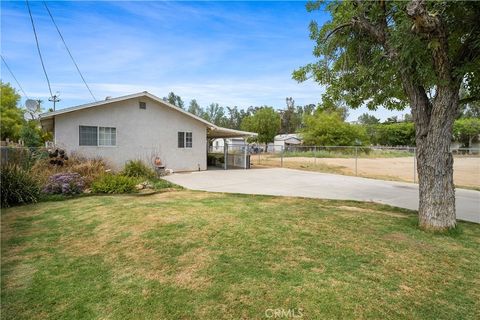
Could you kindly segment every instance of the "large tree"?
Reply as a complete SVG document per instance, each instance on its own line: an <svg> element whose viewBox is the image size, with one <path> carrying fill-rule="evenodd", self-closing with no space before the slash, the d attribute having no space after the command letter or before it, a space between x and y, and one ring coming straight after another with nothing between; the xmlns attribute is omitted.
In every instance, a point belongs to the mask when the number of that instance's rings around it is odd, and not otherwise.
<svg viewBox="0 0 480 320"><path fill-rule="evenodd" d="M311 38L317 42L313 54L320 59L295 71L293 75L300 82L310 77L326 87L326 96L332 99L344 101L353 108L365 105L371 109L381 106L392 109L403 109L406 105L410 106L415 124L419 182L419 223L422 228L440 230L452 228L456 226L455 193L453 179L453 159L450 149L453 123L462 102L478 99L480 95L480 2L438 1L413 0L409 1L352 1L308 3L307 9L311 11L327 8L332 18L320 28L315 21L310 24ZM460 100L459 93L462 83L467 89L469 96Z"/></svg>

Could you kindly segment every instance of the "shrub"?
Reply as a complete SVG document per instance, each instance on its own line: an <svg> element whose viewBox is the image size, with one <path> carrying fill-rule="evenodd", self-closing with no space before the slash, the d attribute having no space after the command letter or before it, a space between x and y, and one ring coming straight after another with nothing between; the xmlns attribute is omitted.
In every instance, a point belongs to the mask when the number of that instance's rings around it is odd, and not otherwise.
<svg viewBox="0 0 480 320"><path fill-rule="evenodd" d="M37 201L39 196L39 188L37 184L27 172L17 165L3 165L1 168L1 207L7 207L18 204L33 203Z"/></svg>
<svg viewBox="0 0 480 320"><path fill-rule="evenodd" d="M83 178L77 173L59 173L51 176L43 189L43 192L49 194L61 194L68 195L79 194L83 192L85 185Z"/></svg>
<svg viewBox="0 0 480 320"><path fill-rule="evenodd" d="M135 178L122 175L107 174L102 176L96 180L92 184L92 192L97 193L127 193L135 191L135 186L138 181Z"/></svg>
<svg viewBox="0 0 480 320"><path fill-rule="evenodd" d="M156 177L156 174L154 170L150 168L146 165L140 160L131 160L126 163L123 172L122 170L122 175L130 177L134 177L152 179Z"/></svg>
<svg viewBox="0 0 480 320"><path fill-rule="evenodd" d="M103 159L99 158L90 159L76 155L70 155L68 161L66 161L63 167L50 164L48 158L44 159L41 159L34 164L31 170L32 174L42 186L46 185L50 176L58 173L69 172L78 173L84 180L85 187L90 187L93 181L105 174L106 170L109 169L108 165Z"/></svg>

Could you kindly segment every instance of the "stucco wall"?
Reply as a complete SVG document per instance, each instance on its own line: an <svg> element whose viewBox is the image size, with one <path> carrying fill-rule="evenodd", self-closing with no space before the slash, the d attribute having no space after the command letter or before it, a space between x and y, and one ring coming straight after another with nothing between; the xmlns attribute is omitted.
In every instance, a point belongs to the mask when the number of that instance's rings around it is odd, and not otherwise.
<svg viewBox="0 0 480 320"><path fill-rule="evenodd" d="M149 163L154 156L159 156L166 167L178 171L189 171L206 170L206 126L202 123L151 99L145 97L123 101L55 116L55 143L64 148L70 153L75 152L88 157L94 157L98 156L106 159L118 169L122 168L126 161L134 159L141 159ZM79 146L79 125L91 126L116 127L116 146ZM193 138L192 148L178 148L178 131L192 132ZM146 110L139 109L139 101L147 102Z"/></svg>

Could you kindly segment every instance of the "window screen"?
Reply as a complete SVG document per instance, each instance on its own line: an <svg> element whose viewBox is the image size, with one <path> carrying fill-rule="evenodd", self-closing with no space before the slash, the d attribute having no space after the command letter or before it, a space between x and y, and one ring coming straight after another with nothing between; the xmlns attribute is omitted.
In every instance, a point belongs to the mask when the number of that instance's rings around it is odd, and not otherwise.
<svg viewBox="0 0 480 320"><path fill-rule="evenodd" d="M184 148L185 146L185 132L178 132L178 148Z"/></svg>
<svg viewBox="0 0 480 320"><path fill-rule="evenodd" d="M192 148L193 138L192 136L192 132L186 132L185 141L185 146L188 148Z"/></svg>
<svg viewBox="0 0 480 320"><path fill-rule="evenodd" d="M98 142L100 146L115 146L116 144L116 128L110 127L99 127L99 138Z"/></svg>
<svg viewBox="0 0 480 320"><path fill-rule="evenodd" d="M139 102L139 108L142 109L146 109L146 102Z"/></svg>
<svg viewBox="0 0 480 320"><path fill-rule="evenodd" d="M98 142L97 129L97 127L93 126L79 126L79 145L82 146L97 146Z"/></svg>

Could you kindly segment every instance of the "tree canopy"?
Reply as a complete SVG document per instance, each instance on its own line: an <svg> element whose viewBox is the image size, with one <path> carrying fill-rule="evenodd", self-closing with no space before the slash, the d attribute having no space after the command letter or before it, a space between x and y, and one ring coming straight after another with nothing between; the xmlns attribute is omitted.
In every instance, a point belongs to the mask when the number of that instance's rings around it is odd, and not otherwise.
<svg viewBox="0 0 480 320"><path fill-rule="evenodd" d="M274 137L278 132L280 128L281 124L281 118L279 114L271 107L260 107L254 114L247 117L243 119L241 127L244 130L258 133L257 140L258 142L267 144L274 141Z"/></svg>

